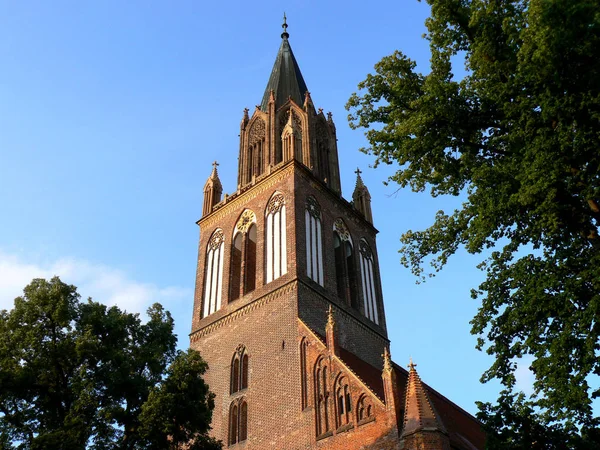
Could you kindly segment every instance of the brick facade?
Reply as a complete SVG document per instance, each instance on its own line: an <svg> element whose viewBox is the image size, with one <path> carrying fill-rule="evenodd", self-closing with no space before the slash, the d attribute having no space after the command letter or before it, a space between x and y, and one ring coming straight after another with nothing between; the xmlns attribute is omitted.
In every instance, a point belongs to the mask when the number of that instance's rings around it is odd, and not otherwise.
<svg viewBox="0 0 600 450"><path fill-rule="evenodd" d="M261 106L250 118L246 110L241 125L237 192L222 198L216 165L204 189L205 199L201 220L194 305L190 343L210 365L205 377L216 396L211 433L231 449L420 449L424 450L483 449L485 437L474 418L419 381L418 376L391 363L379 273L375 229L371 221L370 198L359 174L353 204L341 198L335 129L332 119L315 110L284 32L280 53ZM424 412L410 402L425 402L434 406ZM241 354L247 355L247 373L240 365ZM231 381L247 374L247 386ZM280 98L287 86L292 86L287 99Z"/></svg>

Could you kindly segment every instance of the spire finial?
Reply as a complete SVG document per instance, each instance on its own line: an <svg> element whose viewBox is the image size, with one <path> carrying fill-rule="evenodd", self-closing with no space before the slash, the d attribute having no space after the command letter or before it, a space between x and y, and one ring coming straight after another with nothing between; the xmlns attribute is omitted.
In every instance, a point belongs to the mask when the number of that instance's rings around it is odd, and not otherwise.
<svg viewBox="0 0 600 450"><path fill-rule="evenodd" d="M384 366L383 364L384 371L390 371L392 368L392 366L390 354L387 346L384 347L384 352L382 355Z"/></svg>
<svg viewBox="0 0 600 450"><path fill-rule="evenodd" d="M411 355L410 360L408 367L410 370L411 371L415 370L415 367L417 367L417 364L413 363L412 357Z"/></svg>
<svg viewBox="0 0 600 450"><path fill-rule="evenodd" d="M357 169L354 173L358 174L356 175L360 177L360 175L362 172L358 166Z"/></svg>
<svg viewBox="0 0 600 450"><path fill-rule="evenodd" d="M284 31L281 35L281 36L283 39L287 39L289 38L289 34L287 31L288 26L287 23L287 18L285 12L284 12L282 28L284 29Z"/></svg>
<svg viewBox="0 0 600 450"><path fill-rule="evenodd" d="M212 165L215 171L216 169L217 171L217 167L219 166L219 163L215 160L212 164Z"/></svg>
<svg viewBox="0 0 600 450"><path fill-rule="evenodd" d="M330 304L327 311L328 315L327 325L333 326L335 323L333 311L333 309L331 305Z"/></svg>

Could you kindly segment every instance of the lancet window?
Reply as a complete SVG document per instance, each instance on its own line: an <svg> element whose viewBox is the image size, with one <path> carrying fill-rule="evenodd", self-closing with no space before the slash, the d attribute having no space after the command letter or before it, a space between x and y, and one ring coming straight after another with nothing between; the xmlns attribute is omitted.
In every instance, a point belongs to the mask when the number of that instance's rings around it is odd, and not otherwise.
<svg viewBox="0 0 600 450"><path fill-rule="evenodd" d="M339 427L350 423L352 407L350 389L347 380L344 376L340 376L336 383L336 396L337 426Z"/></svg>
<svg viewBox="0 0 600 450"><path fill-rule="evenodd" d="M228 443L230 446L243 441L247 440L248 432L248 405L245 399L241 398L242 399L237 399L230 404L229 421L229 434Z"/></svg>
<svg viewBox="0 0 600 450"><path fill-rule="evenodd" d="M245 166L244 171L244 180L246 184L252 182L253 177L258 177L263 173L265 165L265 144L266 128L265 121L259 117L250 125L251 127L248 136L248 145L246 153L246 159L244 162Z"/></svg>
<svg viewBox="0 0 600 450"><path fill-rule="evenodd" d="M230 379L230 393L233 394L247 388L248 386L248 371L249 369L248 354L244 345L239 345L232 359Z"/></svg>
<svg viewBox="0 0 600 450"><path fill-rule="evenodd" d="M374 264L373 254L370 247L364 239L361 239L360 244L360 265L362 288L364 307L364 313L366 317L377 324L379 324L378 306L375 281Z"/></svg>
<svg viewBox="0 0 600 450"><path fill-rule="evenodd" d="M290 108L285 115L280 116L283 121L282 126L281 142L282 144L282 154L283 160L295 159L307 163L303 160L302 145L302 121L298 115Z"/></svg>
<svg viewBox="0 0 600 450"><path fill-rule="evenodd" d="M367 396L363 394L359 399L357 403L356 413L356 417L357 423L367 420L373 416L372 404Z"/></svg>
<svg viewBox="0 0 600 450"><path fill-rule="evenodd" d="M322 235L321 212L321 208L319 204L313 196L309 196L307 199L305 215L306 239L306 250L307 272L307 276L322 286L324 285L323 266Z"/></svg>
<svg viewBox="0 0 600 450"><path fill-rule="evenodd" d="M349 231L343 220L338 218L334 223L334 230L333 235L335 262L337 291L338 297L354 308L358 310L358 305L356 293L356 279L353 250L353 246Z"/></svg>
<svg viewBox="0 0 600 450"><path fill-rule="evenodd" d="M222 229L217 229L212 235L208 243L205 264L205 274L203 308L203 318L219 310L221 306L222 294L223 265L224 251L224 237Z"/></svg>
<svg viewBox="0 0 600 450"><path fill-rule="evenodd" d="M328 368L323 357L320 357L315 366L314 373L315 408L316 418L316 432L318 436L330 431L330 422L329 412L330 394L328 386L329 373Z"/></svg>
<svg viewBox="0 0 600 450"><path fill-rule="evenodd" d="M231 256L230 279L230 291L229 300L232 301L249 292L255 289L256 283L256 244L257 240L256 221L255 215L251 210L247 210L242 213L236 225L233 240Z"/></svg>
<svg viewBox="0 0 600 450"><path fill-rule="evenodd" d="M287 273L287 251L286 228L286 209L284 196L280 193L276 192L269 201L266 210L266 282L268 283Z"/></svg>

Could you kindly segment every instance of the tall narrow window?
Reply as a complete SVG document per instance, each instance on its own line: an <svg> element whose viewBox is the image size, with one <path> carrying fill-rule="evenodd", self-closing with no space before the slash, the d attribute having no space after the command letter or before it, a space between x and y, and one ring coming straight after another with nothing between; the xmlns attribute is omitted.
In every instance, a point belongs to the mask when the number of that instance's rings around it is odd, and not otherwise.
<svg viewBox="0 0 600 450"><path fill-rule="evenodd" d="M307 199L305 215L306 239L306 250L307 272L307 276L322 286L324 285L323 268L322 236L321 221L321 207L313 196L309 196Z"/></svg>
<svg viewBox="0 0 600 450"><path fill-rule="evenodd" d="M365 316L375 323L379 325L378 303L377 300L376 291L373 254L369 246L365 240L360 240L360 260L361 278L363 298Z"/></svg>
<svg viewBox="0 0 600 450"><path fill-rule="evenodd" d="M256 285L256 247L257 243L256 216L251 210L245 210L240 217L235 228L231 255L230 286L229 301L237 300L242 295L254 290Z"/></svg>
<svg viewBox="0 0 600 450"><path fill-rule="evenodd" d="M230 393L233 394L248 387L248 374L249 366L248 355L245 347L240 344L237 349L232 359L230 379L230 387L231 385Z"/></svg>
<svg viewBox="0 0 600 450"><path fill-rule="evenodd" d="M240 363L239 356L236 354L233 359L232 366L231 377L231 387L230 392L233 393L240 391Z"/></svg>
<svg viewBox="0 0 600 450"><path fill-rule="evenodd" d="M373 415L372 406L369 399L363 394L359 399L357 403L356 419L358 423L359 422L364 421L368 419Z"/></svg>
<svg viewBox="0 0 600 450"><path fill-rule="evenodd" d="M308 407L308 397L307 374L307 351L308 341L304 338L303 338L300 345L300 358L301 380L301 385L302 407L303 410Z"/></svg>
<svg viewBox="0 0 600 450"><path fill-rule="evenodd" d="M238 407L237 403L233 403L230 407L229 422L229 445L237 444L238 440L238 426L239 422L238 417Z"/></svg>
<svg viewBox="0 0 600 450"><path fill-rule="evenodd" d="M328 387L328 368L325 362L324 358L320 358L315 365L314 378L315 404L316 408L315 412L316 416L316 430L317 436L321 435L329 431L329 397L330 395Z"/></svg>
<svg viewBox="0 0 600 450"><path fill-rule="evenodd" d="M231 403L229 417L229 432L228 445L230 446L243 441L247 440L248 434L248 405L245 399L241 398Z"/></svg>
<svg viewBox="0 0 600 450"><path fill-rule="evenodd" d="M246 245L244 263L245 261L244 274L244 294L245 294L254 290L256 285L256 242L257 234L255 225L251 225L247 233Z"/></svg>
<svg viewBox="0 0 600 450"><path fill-rule="evenodd" d="M337 420L337 426L339 427L348 424L351 420L351 399L349 386L345 377L341 376L338 380L336 384L336 398Z"/></svg>
<svg viewBox="0 0 600 450"><path fill-rule="evenodd" d="M338 297L346 302L354 308L358 309L356 293L356 279L352 241L348 230L342 219L337 219L334 223L334 229L333 236L337 291Z"/></svg>
<svg viewBox="0 0 600 450"><path fill-rule="evenodd" d="M205 269L204 292L204 297L203 318L219 310L221 306L222 294L223 263L224 253L224 238L223 231L219 229L212 234L207 247Z"/></svg>
<svg viewBox="0 0 600 450"><path fill-rule="evenodd" d="M275 193L271 198L266 209L266 282L268 283L287 273L287 252L286 229L286 209L284 196L280 193Z"/></svg>
<svg viewBox="0 0 600 450"><path fill-rule="evenodd" d="M242 401L240 405L240 412L239 435L239 442L244 442L247 438L247 429L248 409L246 401Z"/></svg>

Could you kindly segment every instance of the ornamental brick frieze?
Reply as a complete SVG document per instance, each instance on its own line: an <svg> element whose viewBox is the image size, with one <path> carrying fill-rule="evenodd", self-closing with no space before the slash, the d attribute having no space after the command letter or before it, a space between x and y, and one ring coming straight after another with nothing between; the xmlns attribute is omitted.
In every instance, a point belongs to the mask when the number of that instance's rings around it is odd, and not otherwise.
<svg viewBox="0 0 600 450"><path fill-rule="evenodd" d="M273 177L270 177L260 184L255 184L251 189L231 199L232 195L225 204L212 214L205 219L207 220L201 219L198 223L203 227L209 228L212 226L220 223L226 217L235 212L239 211L240 207L246 204L267 190L271 188L294 173L294 164L290 164L290 165L277 174L273 173Z"/></svg>

